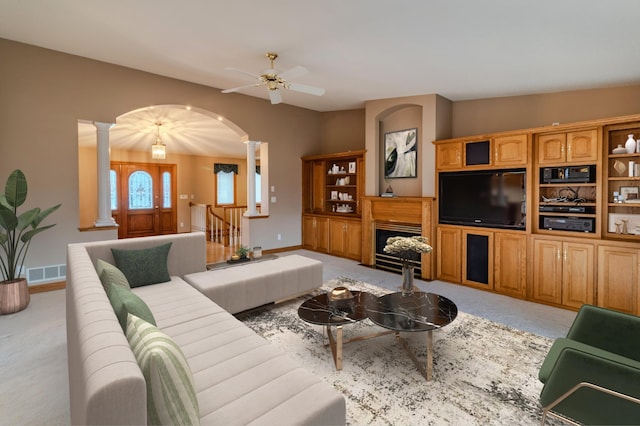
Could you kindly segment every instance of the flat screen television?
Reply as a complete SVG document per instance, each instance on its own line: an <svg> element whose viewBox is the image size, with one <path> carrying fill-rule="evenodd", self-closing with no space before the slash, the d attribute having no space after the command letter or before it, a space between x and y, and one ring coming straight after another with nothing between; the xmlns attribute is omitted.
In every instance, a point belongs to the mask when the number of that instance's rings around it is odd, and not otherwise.
<svg viewBox="0 0 640 426"><path fill-rule="evenodd" d="M526 176L525 169L505 169L501 170L467 171L461 172L443 172L439 174L439 194L438 201L439 223L513 229L525 229L526 223Z"/></svg>

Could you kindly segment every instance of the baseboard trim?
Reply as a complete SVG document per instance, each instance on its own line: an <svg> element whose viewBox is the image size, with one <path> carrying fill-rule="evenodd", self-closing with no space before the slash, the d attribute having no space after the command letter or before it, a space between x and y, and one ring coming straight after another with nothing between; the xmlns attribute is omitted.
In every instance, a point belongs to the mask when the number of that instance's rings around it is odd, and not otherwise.
<svg viewBox="0 0 640 426"><path fill-rule="evenodd" d="M52 291L64 289L66 288L66 280L61 282L57 282L33 286L29 286L29 294L33 294Z"/></svg>
<svg viewBox="0 0 640 426"><path fill-rule="evenodd" d="M262 251L262 252L266 254L285 252L295 250L302 249L302 248L301 244L297 246L292 246L279 248L271 249L266 249Z"/></svg>

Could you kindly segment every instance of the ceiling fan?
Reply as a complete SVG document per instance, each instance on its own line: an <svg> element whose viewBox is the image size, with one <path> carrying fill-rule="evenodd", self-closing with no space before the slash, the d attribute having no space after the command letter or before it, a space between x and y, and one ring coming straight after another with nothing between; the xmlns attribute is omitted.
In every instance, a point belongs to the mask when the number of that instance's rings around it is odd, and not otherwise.
<svg viewBox="0 0 640 426"><path fill-rule="evenodd" d="M274 62L278 55L270 52L265 55L270 61L270 69L264 70L263 74L259 75L239 69L231 67L225 68L229 70L234 70L257 79L257 83L250 84L223 90L222 93L229 93L238 91L249 87L264 86L268 88L269 97L272 104L277 104L282 102L282 96L280 92L280 88L287 89L312 95L321 96L325 93L325 89L321 88L297 83L290 82L286 79L294 79L307 73L307 69L301 66L297 66L288 70L279 73L274 67Z"/></svg>

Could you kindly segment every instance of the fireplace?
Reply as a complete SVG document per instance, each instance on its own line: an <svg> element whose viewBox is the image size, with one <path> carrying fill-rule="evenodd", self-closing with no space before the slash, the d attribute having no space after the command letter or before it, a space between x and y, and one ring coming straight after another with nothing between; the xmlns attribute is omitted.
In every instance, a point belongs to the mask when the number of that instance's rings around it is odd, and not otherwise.
<svg viewBox="0 0 640 426"><path fill-rule="evenodd" d="M433 224L432 213L434 198L426 197L386 197L364 196L362 200L362 263L372 267L394 271L401 271L402 267L400 260L396 257L383 253L387 238L394 236L413 236L420 235L427 238L432 246ZM433 280L433 272L435 268L434 255L416 255L414 272L423 280Z"/></svg>
<svg viewBox="0 0 640 426"><path fill-rule="evenodd" d="M397 256L391 255L384 252L384 248L389 237L400 236L404 237L417 236L421 236L421 225L403 224L388 222L375 222L375 267L379 269L383 269L396 272L401 272L402 268L402 262ZM422 275L421 255L416 252L410 262L414 267L414 273L419 279Z"/></svg>

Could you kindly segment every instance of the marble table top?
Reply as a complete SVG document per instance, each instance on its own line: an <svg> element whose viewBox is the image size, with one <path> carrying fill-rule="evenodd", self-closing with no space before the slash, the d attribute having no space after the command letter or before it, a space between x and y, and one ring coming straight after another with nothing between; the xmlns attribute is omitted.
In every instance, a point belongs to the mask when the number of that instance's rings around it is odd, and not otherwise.
<svg viewBox="0 0 640 426"><path fill-rule="evenodd" d="M368 298L366 309L370 320L381 327L400 332L419 332L437 329L449 324L456 318L458 311L457 306L446 297L431 293L419 292L404 295L400 292L385 295L377 298L373 297Z"/></svg>
<svg viewBox="0 0 640 426"><path fill-rule="evenodd" d="M356 322L367 318L367 312L365 307L367 300L375 298L366 292L354 291L352 289L353 299L336 303L328 303L328 293L320 294L306 301L299 307L298 312L299 317L305 321L313 324L320 325L336 326Z"/></svg>

